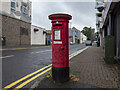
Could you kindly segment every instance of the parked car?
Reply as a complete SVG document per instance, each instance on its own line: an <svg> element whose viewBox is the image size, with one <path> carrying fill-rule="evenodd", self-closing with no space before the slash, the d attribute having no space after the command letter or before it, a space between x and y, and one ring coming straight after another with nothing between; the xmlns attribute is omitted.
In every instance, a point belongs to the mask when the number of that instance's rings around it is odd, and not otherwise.
<svg viewBox="0 0 120 90"><path fill-rule="evenodd" d="M94 41L94 43L97 43L97 41Z"/></svg>
<svg viewBox="0 0 120 90"><path fill-rule="evenodd" d="M87 47L88 45L92 46L92 41L90 40L86 40L86 43L85 43Z"/></svg>

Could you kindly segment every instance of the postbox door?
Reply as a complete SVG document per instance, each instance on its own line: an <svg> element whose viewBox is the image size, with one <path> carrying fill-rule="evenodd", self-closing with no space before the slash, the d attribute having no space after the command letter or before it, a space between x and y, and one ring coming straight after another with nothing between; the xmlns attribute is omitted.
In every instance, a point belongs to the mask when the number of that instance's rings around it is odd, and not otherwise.
<svg viewBox="0 0 120 90"><path fill-rule="evenodd" d="M68 58L69 58L68 55L69 51L68 50L68 39L67 41L68 37L65 37L69 35L67 34L66 36L66 30L63 29L65 28L53 28L53 32L51 33L53 33L52 42L53 40L52 44L53 42L52 49L53 53L51 54L53 55L52 58L52 63L54 67L67 67L68 65L68 61L69 63Z"/></svg>

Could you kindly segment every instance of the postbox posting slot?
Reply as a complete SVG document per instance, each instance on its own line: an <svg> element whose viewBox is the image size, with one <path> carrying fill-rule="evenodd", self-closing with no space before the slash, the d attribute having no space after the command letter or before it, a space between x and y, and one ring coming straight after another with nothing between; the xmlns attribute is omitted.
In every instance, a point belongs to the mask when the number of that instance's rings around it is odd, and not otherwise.
<svg viewBox="0 0 120 90"><path fill-rule="evenodd" d="M58 26L62 26L62 24L54 24L53 27Z"/></svg>

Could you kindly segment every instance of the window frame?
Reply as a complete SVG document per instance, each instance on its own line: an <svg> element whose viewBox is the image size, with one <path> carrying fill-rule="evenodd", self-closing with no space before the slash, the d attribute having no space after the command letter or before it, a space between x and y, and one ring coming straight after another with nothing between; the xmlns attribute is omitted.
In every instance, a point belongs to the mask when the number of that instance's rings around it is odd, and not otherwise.
<svg viewBox="0 0 120 90"><path fill-rule="evenodd" d="M22 5L22 13L26 15L28 15L28 6L26 5Z"/></svg>
<svg viewBox="0 0 120 90"><path fill-rule="evenodd" d="M20 34L23 35L27 35L27 37L29 33L27 28L21 27L20 28Z"/></svg>
<svg viewBox="0 0 120 90"><path fill-rule="evenodd" d="M13 0L11 0L11 10L17 11L16 10L16 2ZM13 8L12 3L14 3L14 7Z"/></svg>

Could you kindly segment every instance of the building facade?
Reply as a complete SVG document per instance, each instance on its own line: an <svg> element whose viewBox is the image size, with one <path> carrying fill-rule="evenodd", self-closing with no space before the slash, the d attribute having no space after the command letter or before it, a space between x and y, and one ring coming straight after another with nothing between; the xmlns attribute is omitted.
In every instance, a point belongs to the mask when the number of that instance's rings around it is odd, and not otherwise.
<svg viewBox="0 0 120 90"><path fill-rule="evenodd" d="M91 29L92 35L91 36L91 40L94 41L96 40L95 29L93 28Z"/></svg>
<svg viewBox="0 0 120 90"><path fill-rule="evenodd" d="M46 43L46 30L43 28L33 25L31 27L31 45L45 45Z"/></svg>
<svg viewBox="0 0 120 90"><path fill-rule="evenodd" d="M71 33L69 35L71 34L70 38L72 35L72 39L70 39L74 42L72 43L80 43L80 36L81 32L76 28L74 26L71 30Z"/></svg>
<svg viewBox="0 0 120 90"><path fill-rule="evenodd" d="M13 46L26 45L30 45L31 39L31 2L28 0L6 0L9 2L6 2L2 1L0 5L1 5L0 7L3 7L1 8L0 9L0 17L2 17L1 21L0 22L2 22L2 35L0 36L2 41L2 44L6 46Z"/></svg>
<svg viewBox="0 0 120 90"><path fill-rule="evenodd" d="M87 38L84 34L81 33L81 31L74 27L70 29L69 30L69 42L75 44L76 43L80 44L81 42L81 44L85 42Z"/></svg>
<svg viewBox="0 0 120 90"><path fill-rule="evenodd" d="M102 8L104 9L98 14L97 12L96 25L98 26L96 26L100 34L101 44L101 45L104 49L105 55L105 60L109 63L114 63L115 60L119 61L120 59L120 0L115 0L117 1L111 0L112 1L108 0L102 0L100 1L96 0L97 6L96 4L96 8L98 11L101 7ZM100 16L99 16L100 14L102 15ZM102 4L99 4L100 3ZM99 6L100 5L102 6Z"/></svg>
<svg viewBox="0 0 120 90"><path fill-rule="evenodd" d="M73 41L73 35L74 37L73 32L72 28L69 28L69 43L71 43L72 45Z"/></svg>
<svg viewBox="0 0 120 90"><path fill-rule="evenodd" d="M87 38L83 33L81 33L80 38L80 43L82 44L86 42Z"/></svg>

